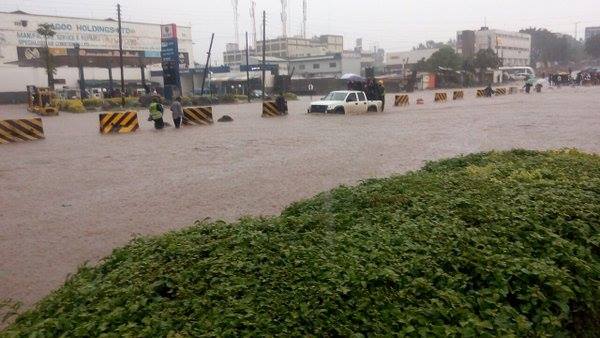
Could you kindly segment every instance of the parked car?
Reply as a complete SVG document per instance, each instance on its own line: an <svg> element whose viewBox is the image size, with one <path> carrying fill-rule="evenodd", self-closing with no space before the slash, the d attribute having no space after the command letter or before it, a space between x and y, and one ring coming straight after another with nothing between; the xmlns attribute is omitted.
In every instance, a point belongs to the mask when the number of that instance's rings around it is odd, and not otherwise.
<svg viewBox="0 0 600 338"><path fill-rule="evenodd" d="M365 93L361 91L335 91L330 93L320 101L312 102L308 112L311 113L339 114L363 114L369 112L381 112L383 104L382 101L368 101Z"/></svg>

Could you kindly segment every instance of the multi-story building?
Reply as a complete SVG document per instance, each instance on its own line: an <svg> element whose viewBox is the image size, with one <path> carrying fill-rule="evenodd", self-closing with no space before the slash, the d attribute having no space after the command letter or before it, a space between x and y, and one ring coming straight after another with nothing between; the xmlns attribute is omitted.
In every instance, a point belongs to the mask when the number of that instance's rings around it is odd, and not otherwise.
<svg viewBox="0 0 600 338"><path fill-rule="evenodd" d="M594 36L599 35L600 35L600 26L598 27L587 27L585 30L585 40L587 40Z"/></svg>
<svg viewBox="0 0 600 338"><path fill-rule="evenodd" d="M290 59L308 57L329 55L343 52L343 36L333 35L322 35L322 36L310 39L296 37L278 38L265 41L265 52L266 56L284 59ZM230 47L223 53L224 64L232 66L244 63L245 59L245 50L234 49ZM261 56L262 52L263 42L258 40L256 49L249 52L251 56Z"/></svg>
<svg viewBox="0 0 600 338"><path fill-rule="evenodd" d="M503 66L509 67L512 66L529 66L531 62L531 35L523 33L498 30L491 30L485 27L480 30L475 32L475 54L481 50L490 49L495 51L502 61Z"/></svg>
<svg viewBox="0 0 600 338"><path fill-rule="evenodd" d="M466 30L457 32L457 44L456 49L458 53L468 58L474 57L480 50L492 49L499 56L502 61L504 66L529 66L531 61L531 37L529 34L499 30L491 30L486 27L482 27L479 31L474 31Z"/></svg>
<svg viewBox="0 0 600 338"><path fill-rule="evenodd" d="M290 65L294 70L294 72L297 76L305 78L338 78L347 73L360 74L361 72L361 55L353 52L344 52L340 53L318 56L305 57L290 59Z"/></svg>
<svg viewBox="0 0 600 338"><path fill-rule="evenodd" d="M403 72L420 61L429 59L433 54L440 49L420 49L422 50L417 50L401 52L391 52L386 54L385 71L388 73L398 73L398 74Z"/></svg>

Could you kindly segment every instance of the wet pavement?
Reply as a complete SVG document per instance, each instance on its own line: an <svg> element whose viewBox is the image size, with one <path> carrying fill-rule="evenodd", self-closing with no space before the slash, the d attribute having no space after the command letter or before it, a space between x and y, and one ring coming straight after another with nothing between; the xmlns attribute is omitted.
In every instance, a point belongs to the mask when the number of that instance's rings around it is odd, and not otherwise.
<svg viewBox="0 0 600 338"><path fill-rule="evenodd" d="M98 134L98 113L70 114L43 118L46 140L0 146L0 299L11 298L31 305L62 284L67 276L85 262L94 263L136 236L158 234L188 226L198 219L223 219L231 221L245 215L275 215L292 202L309 197L342 184L353 185L364 179L402 173L420 168L425 162L473 152L518 148L539 149L576 148L589 152L600 153L600 88L564 88L531 95L522 94L477 100L473 90L467 91L463 101L434 104L432 92L411 94L411 106L406 108L392 107L393 95L388 95L387 112L358 116L319 116L306 114L309 97L290 103L290 116L268 119L260 118L260 103L214 106L215 120L227 113L235 120L230 123L216 123L212 126L155 131L147 120L147 112L141 112L141 130L135 134L102 136ZM23 106L0 106L0 119L32 117ZM416 98L424 98L426 105L414 105Z"/></svg>

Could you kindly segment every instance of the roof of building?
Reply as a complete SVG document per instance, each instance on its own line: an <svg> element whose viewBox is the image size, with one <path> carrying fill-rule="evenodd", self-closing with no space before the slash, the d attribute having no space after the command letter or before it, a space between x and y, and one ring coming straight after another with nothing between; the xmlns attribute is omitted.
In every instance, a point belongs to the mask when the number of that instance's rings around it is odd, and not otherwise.
<svg viewBox="0 0 600 338"><path fill-rule="evenodd" d="M59 18L70 19L92 20L99 21L117 21L116 19L110 18L103 19L78 17L68 16L48 15L44 14L34 14L26 12L19 10L15 11L9 12L0 11L0 14L24 15L30 16L45 17ZM137 22L135 21L128 21L122 20L123 23L135 24L150 25L161 26L161 24L159 23ZM189 26L177 25L178 27L185 28L192 28Z"/></svg>
<svg viewBox="0 0 600 338"><path fill-rule="evenodd" d="M386 54L386 61L387 65L413 64L414 64L423 59L429 59L433 54L440 49L435 48L433 49L426 49L409 51L401 52L392 52Z"/></svg>

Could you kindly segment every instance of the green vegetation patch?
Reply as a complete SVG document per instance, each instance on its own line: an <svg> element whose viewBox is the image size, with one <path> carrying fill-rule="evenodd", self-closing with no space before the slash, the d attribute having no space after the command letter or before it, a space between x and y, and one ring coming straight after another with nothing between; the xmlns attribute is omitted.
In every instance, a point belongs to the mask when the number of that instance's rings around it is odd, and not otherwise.
<svg viewBox="0 0 600 338"><path fill-rule="evenodd" d="M386 179L369 180L356 187L342 187L293 205L276 218L245 218L236 223L199 223L188 229L154 238L139 239L116 251L96 267L85 267L31 311L24 314L3 334L10 336L98 336L109 332L117 336L199 336L359 336L396 334L414 336L597 336L600 328L600 157L572 151L548 152L515 151L472 155L429 164L420 171Z"/></svg>

